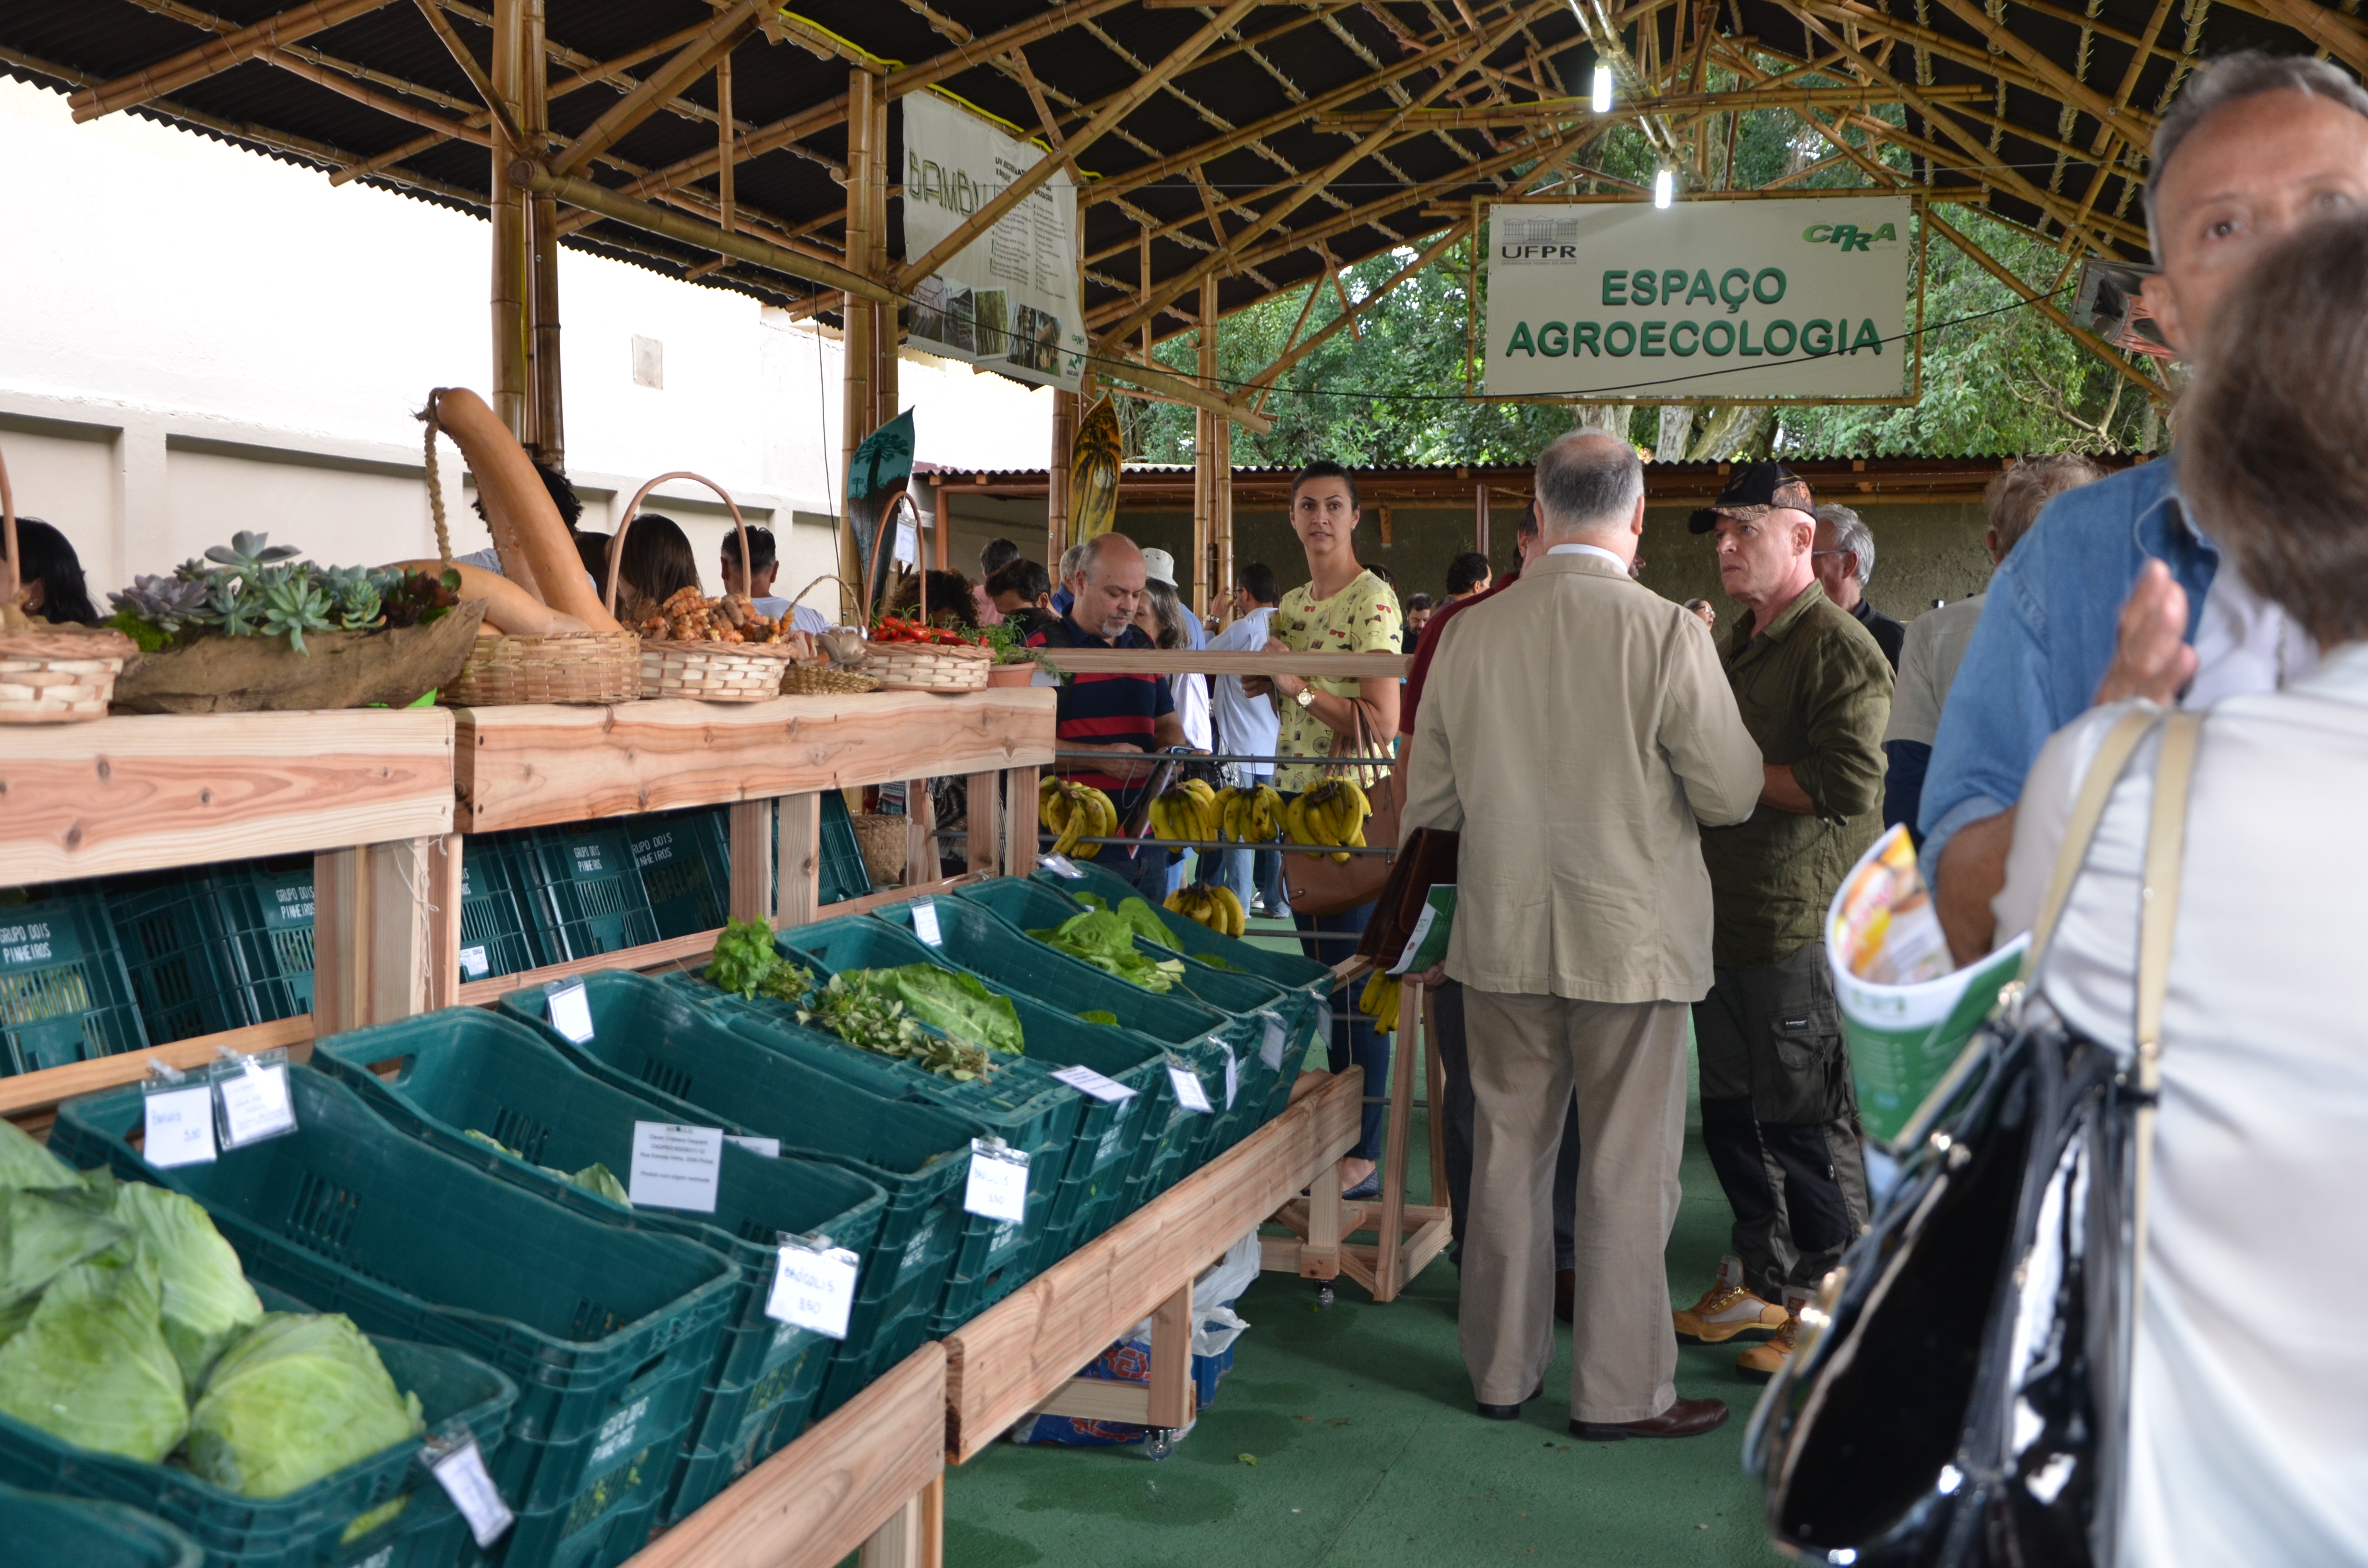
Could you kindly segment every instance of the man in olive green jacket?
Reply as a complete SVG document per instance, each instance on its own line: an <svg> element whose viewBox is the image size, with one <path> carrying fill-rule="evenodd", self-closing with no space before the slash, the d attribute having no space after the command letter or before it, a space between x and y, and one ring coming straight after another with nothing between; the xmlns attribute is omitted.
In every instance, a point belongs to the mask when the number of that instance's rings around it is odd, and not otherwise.
<svg viewBox="0 0 2368 1568"><path fill-rule="evenodd" d="M1691 531L1714 534L1723 587L1745 610L1720 650L1742 719L1762 754L1765 779L1758 807L1746 823L1702 832L1702 853L1713 891L1713 989L1694 1009L1704 1142L1735 1215L1732 1256L1697 1305L1675 1314L1679 1337L1699 1344L1773 1335L1745 1351L1737 1365L1747 1376L1766 1378L1783 1363L1798 1334L1799 1310L1866 1221L1867 1199L1849 1069L1821 927L1843 876L1878 835L1884 765L1882 745L1894 677L1873 635L1819 588L1811 567L1816 526L1808 486L1778 464L1758 463L1736 472L1716 503L1692 515Z"/></svg>

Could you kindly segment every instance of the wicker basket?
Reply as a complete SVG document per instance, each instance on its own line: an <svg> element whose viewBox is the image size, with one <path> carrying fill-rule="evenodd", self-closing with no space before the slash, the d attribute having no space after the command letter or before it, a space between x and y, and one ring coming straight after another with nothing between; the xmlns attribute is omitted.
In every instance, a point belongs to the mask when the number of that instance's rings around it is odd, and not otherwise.
<svg viewBox="0 0 2368 1568"><path fill-rule="evenodd" d="M781 674L780 689L784 695L839 695L867 693L880 689L881 682L877 677L860 671L792 664Z"/></svg>
<svg viewBox="0 0 2368 1568"><path fill-rule="evenodd" d="M642 642L631 631L541 636L511 635L478 638L458 679L443 690L439 701L450 707L485 707L546 703L606 705L638 699L642 687Z"/></svg>
<svg viewBox="0 0 2368 1568"><path fill-rule="evenodd" d="M903 881L908 859L908 818L900 814L858 813L851 817L867 872L874 888L897 886Z"/></svg>
<svg viewBox="0 0 2368 1568"><path fill-rule="evenodd" d="M883 689L923 691L953 694L985 689L995 655L985 648L969 645L882 642L871 642L865 670L878 676Z"/></svg>
<svg viewBox="0 0 2368 1568"><path fill-rule="evenodd" d="M804 641L762 643L643 639L639 694L647 699L675 698L723 702L765 701L781 694L785 671L804 649ZM690 480L715 491L732 517L741 550L744 585L752 582L745 523L731 495L712 481L686 470L659 475L642 486L626 506L609 548L606 608L614 616L624 540L643 502L659 483L677 479Z"/></svg>
<svg viewBox="0 0 2368 1568"><path fill-rule="evenodd" d="M71 722L105 717L118 675L137 649L131 640L120 631L44 625L28 631L0 631L0 724ZM13 502L5 462L0 462L0 606L14 606L21 590L16 563L21 560Z"/></svg>

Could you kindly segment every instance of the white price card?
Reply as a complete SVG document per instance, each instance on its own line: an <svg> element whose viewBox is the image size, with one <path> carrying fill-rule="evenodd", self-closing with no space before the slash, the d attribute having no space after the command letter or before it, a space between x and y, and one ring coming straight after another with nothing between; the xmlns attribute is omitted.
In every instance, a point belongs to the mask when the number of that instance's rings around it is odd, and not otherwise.
<svg viewBox="0 0 2368 1568"><path fill-rule="evenodd" d="M486 978L490 975L490 962L485 946L476 945L461 948L459 952L459 962L462 976L472 980Z"/></svg>
<svg viewBox="0 0 2368 1568"><path fill-rule="evenodd" d="M1040 864L1066 880L1083 880L1084 872L1067 857L1053 853L1048 853L1040 858Z"/></svg>
<svg viewBox="0 0 2368 1568"><path fill-rule="evenodd" d="M915 932L923 942L932 947L943 947L943 938L934 901L924 899L915 903L912 908L912 920Z"/></svg>
<svg viewBox="0 0 2368 1568"><path fill-rule="evenodd" d="M817 1248L792 1244L782 1246L764 1312L774 1320L842 1341L847 1335L850 1313L856 1297L860 1261L855 1252L836 1248Z"/></svg>
<svg viewBox="0 0 2368 1568"><path fill-rule="evenodd" d="M284 1062L268 1066L248 1056L237 1070L227 1073L214 1081L220 1109L221 1148L231 1149L294 1131L296 1126Z"/></svg>
<svg viewBox="0 0 2368 1568"><path fill-rule="evenodd" d="M1051 1076L1097 1099L1108 1102L1120 1102L1133 1096L1138 1092L1082 1064L1053 1071Z"/></svg>
<svg viewBox="0 0 2368 1568"><path fill-rule="evenodd" d="M479 1548L490 1548L514 1524L514 1516L502 1498L486 1470L483 1455L472 1437L456 1449L428 1460L429 1470L469 1525Z"/></svg>
<svg viewBox="0 0 2368 1568"><path fill-rule="evenodd" d="M1270 1012L1263 1014L1264 1031L1260 1052L1262 1061L1269 1071L1280 1073L1283 1063L1286 1041L1286 1029L1281 1018Z"/></svg>
<svg viewBox="0 0 2368 1568"><path fill-rule="evenodd" d="M777 1160L780 1153L780 1139L775 1138L727 1135L725 1141L742 1147L761 1157Z"/></svg>
<svg viewBox="0 0 2368 1568"><path fill-rule="evenodd" d="M1015 1223L1024 1220L1029 1183L1030 1155L996 1141L973 1139L973 1156L963 1204L966 1211L1001 1221Z"/></svg>
<svg viewBox="0 0 2368 1568"><path fill-rule="evenodd" d="M1225 1105L1229 1110L1234 1108L1239 1089L1239 1062L1231 1047L1222 1040L1213 1040L1225 1052Z"/></svg>
<svg viewBox="0 0 2368 1568"><path fill-rule="evenodd" d="M1211 1113L1213 1107L1199 1076L1190 1068L1170 1059L1166 1067L1178 1102L1188 1110L1198 1113Z"/></svg>
<svg viewBox="0 0 2368 1568"><path fill-rule="evenodd" d="M162 1169L212 1162L217 1158L211 1088L202 1085L163 1089L146 1095L142 1155L149 1164Z"/></svg>
<svg viewBox="0 0 2368 1568"><path fill-rule="evenodd" d="M555 1029L569 1040L577 1043L587 1043L595 1038L595 1030L585 985L580 980L551 988L546 994L548 1016Z"/></svg>
<svg viewBox="0 0 2368 1568"><path fill-rule="evenodd" d="M628 1189L634 1207L656 1207L712 1214L716 1208L723 1134L721 1129L639 1121L634 1123Z"/></svg>

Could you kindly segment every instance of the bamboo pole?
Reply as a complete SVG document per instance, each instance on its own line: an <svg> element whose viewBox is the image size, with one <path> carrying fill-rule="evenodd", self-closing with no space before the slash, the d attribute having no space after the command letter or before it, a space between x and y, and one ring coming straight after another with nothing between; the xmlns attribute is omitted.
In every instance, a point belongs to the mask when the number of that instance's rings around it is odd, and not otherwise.
<svg viewBox="0 0 2368 1568"><path fill-rule="evenodd" d="M538 442L529 394L531 356L529 324L531 226L529 193L512 181L512 164L518 155L496 139L490 158L492 407L520 442L531 450ZM492 85L515 124L524 107L526 76L541 63L529 53L529 0L495 0Z"/></svg>
<svg viewBox="0 0 2368 1568"><path fill-rule="evenodd" d="M568 175L585 167L592 159L611 147L700 75L756 29L759 0L742 0L718 16L691 41L605 113L550 165L554 174Z"/></svg>
<svg viewBox="0 0 2368 1568"><path fill-rule="evenodd" d="M1069 476L1076 434L1081 412L1078 395L1056 389L1053 399L1047 474L1047 568L1058 582L1060 558L1068 547L1070 500Z"/></svg>
<svg viewBox="0 0 2368 1568"><path fill-rule="evenodd" d="M79 123L177 91L259 55L391 4L393 0L317 0L212 40L138 72L78 92L71 99L73 119Z"/></svg>
<svg viewBox="0 0 2368 1568"><path fill-rule="evenodd" d="M872 142L872 105L879 93L879 79L867 70L849 71L846 251L849 270L867 280L876 278L878 263L885 248L871 229L872 206L867 192L882 180L884 148ZM872 429L875 313L868 295L847 290L842 295L842 449L839 472L850 496L852 465L857 449ZM845 504L840 506L841 577L845 583L868 583ZM875 551L887 543L875 542Z"/></svg>
<svg viewBox="0 0 2368 1568"><path fill-rule="evenodd" d="M1214 554L1224 417L1204 408L1195 414L1195 483L1192 525L1192 608L1204 614L1210 565ZM1204 386L1212 392L1217 389L1219 285L1213 274L1202 278L1199 291L1198 371Z"/></svg>
<svg viewBox="0 0 2368 1568"><path fill-rule="evenodd" d="M565 455L561 326L558 278L559 256L558 203L551 195L529 193L527 212L529 222L529 290L528 314L533 456L552 469L564 471ZM546 16L547 0L527 0L528 50L524 52L518 122L526 141L520 153L529 158L547 142L549 129Z"/></svg>

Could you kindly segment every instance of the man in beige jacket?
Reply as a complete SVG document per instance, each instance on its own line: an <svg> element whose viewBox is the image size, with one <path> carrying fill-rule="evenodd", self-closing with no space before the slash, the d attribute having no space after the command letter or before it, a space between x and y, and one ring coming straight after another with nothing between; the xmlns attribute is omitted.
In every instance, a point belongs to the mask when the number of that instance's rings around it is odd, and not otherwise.
<svg viewBox="0 0 2368 1568"><path fill-rule="evenodd" d="M1721 1425L1728 1411L1718 1400L1679 1401L1663 1253L1677 1210L1686 1085L1686 1009L1711 987L1712 898L1697 829L1748 819L1762 789L1761 757L1741 721L1712 640L1698 619L1628 577L1644 519L1643 472L1634 449L1608 437L1572 434L1540 456L1534 480L1546 553L1511 587L1450 622L1436 652L1409 757L1406 824L1460 830L1459 905L1444 971L1465 985L1471 1079L1477 1109L1470 1234L1464 1241L1460 1337L1482 1415L1508 1420L1539 1393L1554 1352L1550 1191L1565 1111L1576 1093L1580 1127L1571 1431L1591 1440L1693 1436Z"/></svg>

